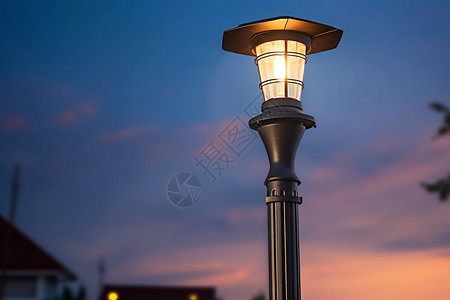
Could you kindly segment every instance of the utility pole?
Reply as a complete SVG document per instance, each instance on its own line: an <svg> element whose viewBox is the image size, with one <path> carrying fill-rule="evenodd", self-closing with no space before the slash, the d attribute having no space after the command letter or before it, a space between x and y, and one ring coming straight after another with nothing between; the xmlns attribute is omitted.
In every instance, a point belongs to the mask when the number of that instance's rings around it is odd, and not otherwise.
<svg viewBox="0 0 450 300"><path fill-rule="evenodd" d="M0 279L0 300L4 300L4 292L6 284L7 274L8 267L11 253L11 246L10 248L11 240L11 235L14 224L17 203L19 184L19 180L20 168L19 164L15 164L13 172L13 178L11 186L11 191L10 206L8 220L9 224L5 227L4 250L2 260L2 267Z"/></svg>
<svg viewBox="0 0 450 300"><path fill-rule="evenodd" d="M106 270L105 269L105 265L104 256L103 256L99 258L98 273L98 294L100 295L101 294L104 283L104 275Z"/></svg>

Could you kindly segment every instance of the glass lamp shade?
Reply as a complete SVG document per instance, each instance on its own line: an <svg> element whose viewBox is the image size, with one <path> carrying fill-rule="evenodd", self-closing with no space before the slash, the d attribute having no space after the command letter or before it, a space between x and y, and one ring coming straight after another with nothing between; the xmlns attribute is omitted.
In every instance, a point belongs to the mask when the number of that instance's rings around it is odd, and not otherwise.
<svg viewBox="0 0 450 300"><path fill-rule="evenodd" d="M302 43L296 41L286 40L275 40L260 44L255 47L256 57L255 63L257 64L261 83L260 85L265 101L270 99L279 98L292 98L300 101L301 93L303 86L303 80L304 68L306 60L306 46Z"/></svg>

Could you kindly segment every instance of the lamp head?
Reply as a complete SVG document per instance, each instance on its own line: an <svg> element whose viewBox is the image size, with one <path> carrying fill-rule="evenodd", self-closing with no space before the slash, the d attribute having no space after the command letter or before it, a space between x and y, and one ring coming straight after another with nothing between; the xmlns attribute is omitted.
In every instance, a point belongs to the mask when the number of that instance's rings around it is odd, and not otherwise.
<svg viewBox="0 0 450 300"><path fill-rule="evenodd" d="M260 87L266 100L281 98L290 98L300 101L303 82L304 66L306 62L306 55L321 52L335 48L338 44L342 35L343 31L327 25L302 19L290 17L277 17L243 24L224 32L222 46L223 50L256 57L255 61L258 67L261 82Z"/></svg>

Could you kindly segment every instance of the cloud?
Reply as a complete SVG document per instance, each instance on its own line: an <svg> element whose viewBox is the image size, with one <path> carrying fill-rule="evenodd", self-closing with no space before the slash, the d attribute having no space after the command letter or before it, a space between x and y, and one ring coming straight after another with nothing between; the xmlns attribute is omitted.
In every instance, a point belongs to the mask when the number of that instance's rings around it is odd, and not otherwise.
<svg viewBox="0 0 450 300"><path fill-rule="evenodd" d="M78 115L76 111L71 110L67 110L60 113L56 116L55 120L58 124L62 124L67 125L76 123L78 119Z"/></svg>
<svg viewBox="0 0 450 300"><path fill-rule="evenodd" d="M84 115L91 116L91 117L96 116L98 112L97 107L92 104L93 103L85 102L87 103L82 103L78 105L77 109L79 113Z"/></svg>
<svg viewBox="0 0 450 300"><path fill-rule="evenodd" d="M369 195L373 195L385 191L393 190L403 187L414 185L424 180L427 180L443 174L447 174L450 168L450 144L446 140L441 140L433 143L419 144L414 148L406 150L404 155L395 162L388 164L377 173L362 181L357 185L354 191L363 192ZM346 189L342 189L344 194Z"/></svg>
<svg viewBox="0 0 450 300"><path fill-rule="evenodd" d="M313 180L307 188L311 193L305 200L301 209L309 212L303 216L303 240L307 243L327 242L329 249L349 245L364 251L376 249L384 253L429 250L433 250L449 246L448 217L450 206L441 204L434 198L428 195L418 184L422 181L431 181L450 172L450 145L448 140L421 143L422 138L418 137L414 145L403 143L401 139L390 145L385 144L377 146L383 139L376 142L369 158L377 162L377 166L365 168L368 152L364 150L365 157L356 152L346 152L344 160L339 152L327 166L317 170L312 176ZM391 148L394 155L387 160L382 157Z"/></svg>
<svg viewBox="0 0 450 300"><path fill-rule="evenodd" d="M151 260L143 262L137 263L135 266L135 270L140 273L143 274L149 273L158 275L174 273L181 273L201 271L214 271L223 269L224 265L222 262L218 261L196 262L180 262L174 263L170 260L166 261L156 260Z"/></svg>
<svg viewBox="0 0 450 300"><path fill-rule="evenodd" d="M193 286L204 285L215 285L219 283L221 287L228 286L236 283L242 280L247 280L249 273L249 271L247 267L244 266L239 269L235 271L219 274L219 275L203 277L194 279L190 279L182 281L178 284L183 285L189 285Z"/></svg>
<svg viewBox="0 0 450 300"><path fill-rule="evenodd" d="M330 248L325 245L317 244L308 244L303 247L302 268L302 278L303 294L305 298L322 300L329 299L363 299L367 300L384 299L391 300L403 299L420 300L425 299L442 300L447 299L450 292L450 287L447 282L450 275L450 258L448 254L449 248L441 248L425 251L386 253L381 253L370 251L357 251L350 246L343 248L336 247Z"/></svg>
<svg viewBox="0 0 450 300"><path fill-rule="evenodd" d="M394 141L389 138L381 138L361 149L348 151L347 149L334 155L330 162L322 163L323 167L317 169L305 179L312 180L312 184L322 187L316 191L326 196L327 201L339 201L343 199L350 199L356 195L364 195L364 198L371 197L407 186L413 186L422 181L435 178L448 173L450 166L450 141L443 139L431 142L428 135L418 136L414 142L406 141L399 137ZM333 187L332 195L327 195L332 192L327 188L322 188L333 184L337 181L341 186Z"/></svg>
<svg viewBox="0 0 450 300"><path fill-rule="evenodd" d="M0 94L2 97L2 101L7 104L11 104L18 103L30 105L34 107L42 107L42 101L49 102L55 104L60 103L62 99L65 101L70 99L76 92L69 85L59 82L42 80L42 78L38 79L7 80L0 81Z"/></svg>
<svg viewBox="0 0 450 300"><path fill-rule="evenodd" d="M88 117L91 118L97 115L98 111L96 107L93 103L86 102L80 104L74 108L61 111L55 118L55 122L59 124L66 125L71 125L76 123L84 117Z"/></svg>
<svg viewBox="0 0 450 300"><path fill-rule="evenodd" d="M191 245L179 249L167 250L136 259L131 263L127 262L120 265L115 271L122 279L131 276L139 278L148 278L154 283L160 282L165 284L178 285L214 286L218 288L218 294L226 299L247 300L264 287L267 280L267 273L265 269L265 242L260 242L224 242L201 246ZM240 291L240 295L235 295L236 290ZM241 289L243 281L245 288Z"/></svg>
<svg viewBox="0 0 450 300"><path fill-rule="evenodd" d="M246 226L251 223L256 222L261 222L261 223L265 222L266 217L265 210L265 206L259 207L234 207L229 209L226 213L226 217L229 223L234 226Z"/></svg>
<svg viewBox="0 0 450 300"><path fill-rule="evenodd" d="M144 133L151 131L151 127L145 126L135 126L137 127L126 128L111 132L102 134L96 137L97 142L102 143L110 143L132 138Z"/></svg>
<svg viewBox="0 0 450 300"><path fill-rule="evenodd" d="M334 179L338 177L342 172L343 171L336 168L329 168L325 167L315 171L310 177L309 180L313 181L322 182L326 180Z"/></svg>
<svg viewBox="0 0 450 300"><path fill-rule="evenodd" d="M1 130L11 132L24 130L27 126L27 122L25 118L21 116L14 114L10 114L3 118L0 122L0 128Z"/></svg>

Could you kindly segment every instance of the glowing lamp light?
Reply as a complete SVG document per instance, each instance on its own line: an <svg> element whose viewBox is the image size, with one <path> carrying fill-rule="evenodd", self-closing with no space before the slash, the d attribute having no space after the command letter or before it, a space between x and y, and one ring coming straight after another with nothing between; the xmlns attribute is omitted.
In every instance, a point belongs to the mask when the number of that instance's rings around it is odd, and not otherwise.
<svg viewBox="0 0 450 300"><path fill-rule="evenodd" d="M198 295L194 293L195 294L190 294L188 300L198 300Z"/></svg>
<svg viewBox="0 0 450 300"><path fill-rule="evenodd" d="M276 40L261 43L254 48L257 56L255 60L258 67L261 82L260 87L266 100L277 98L292 98L300 101L301 92L303 88L303 80L304 68L306 60L306 45L300 42L292 40Z"/></svg>
<svg viewBox="0 0 450 300"><path fill-rule="evenodd" d="M317 53L335 48L338 44L342 35L342 30L323 24L293 17L279 17L248 23L242 24L237 27L224 32L222 46L223 50L256 57L255 62L258 67L261 88L265 101L273 99L288 98L300 101L303 85L303 77L307 54Z"/></svg>
<svg viewBox="0 0 450 300"><path fill-rule="evenodd" d="M107 296L108 300L118 300L119 298L119 296L117 292L113 291L112 291L110 292L109 292Z"/></svg>

